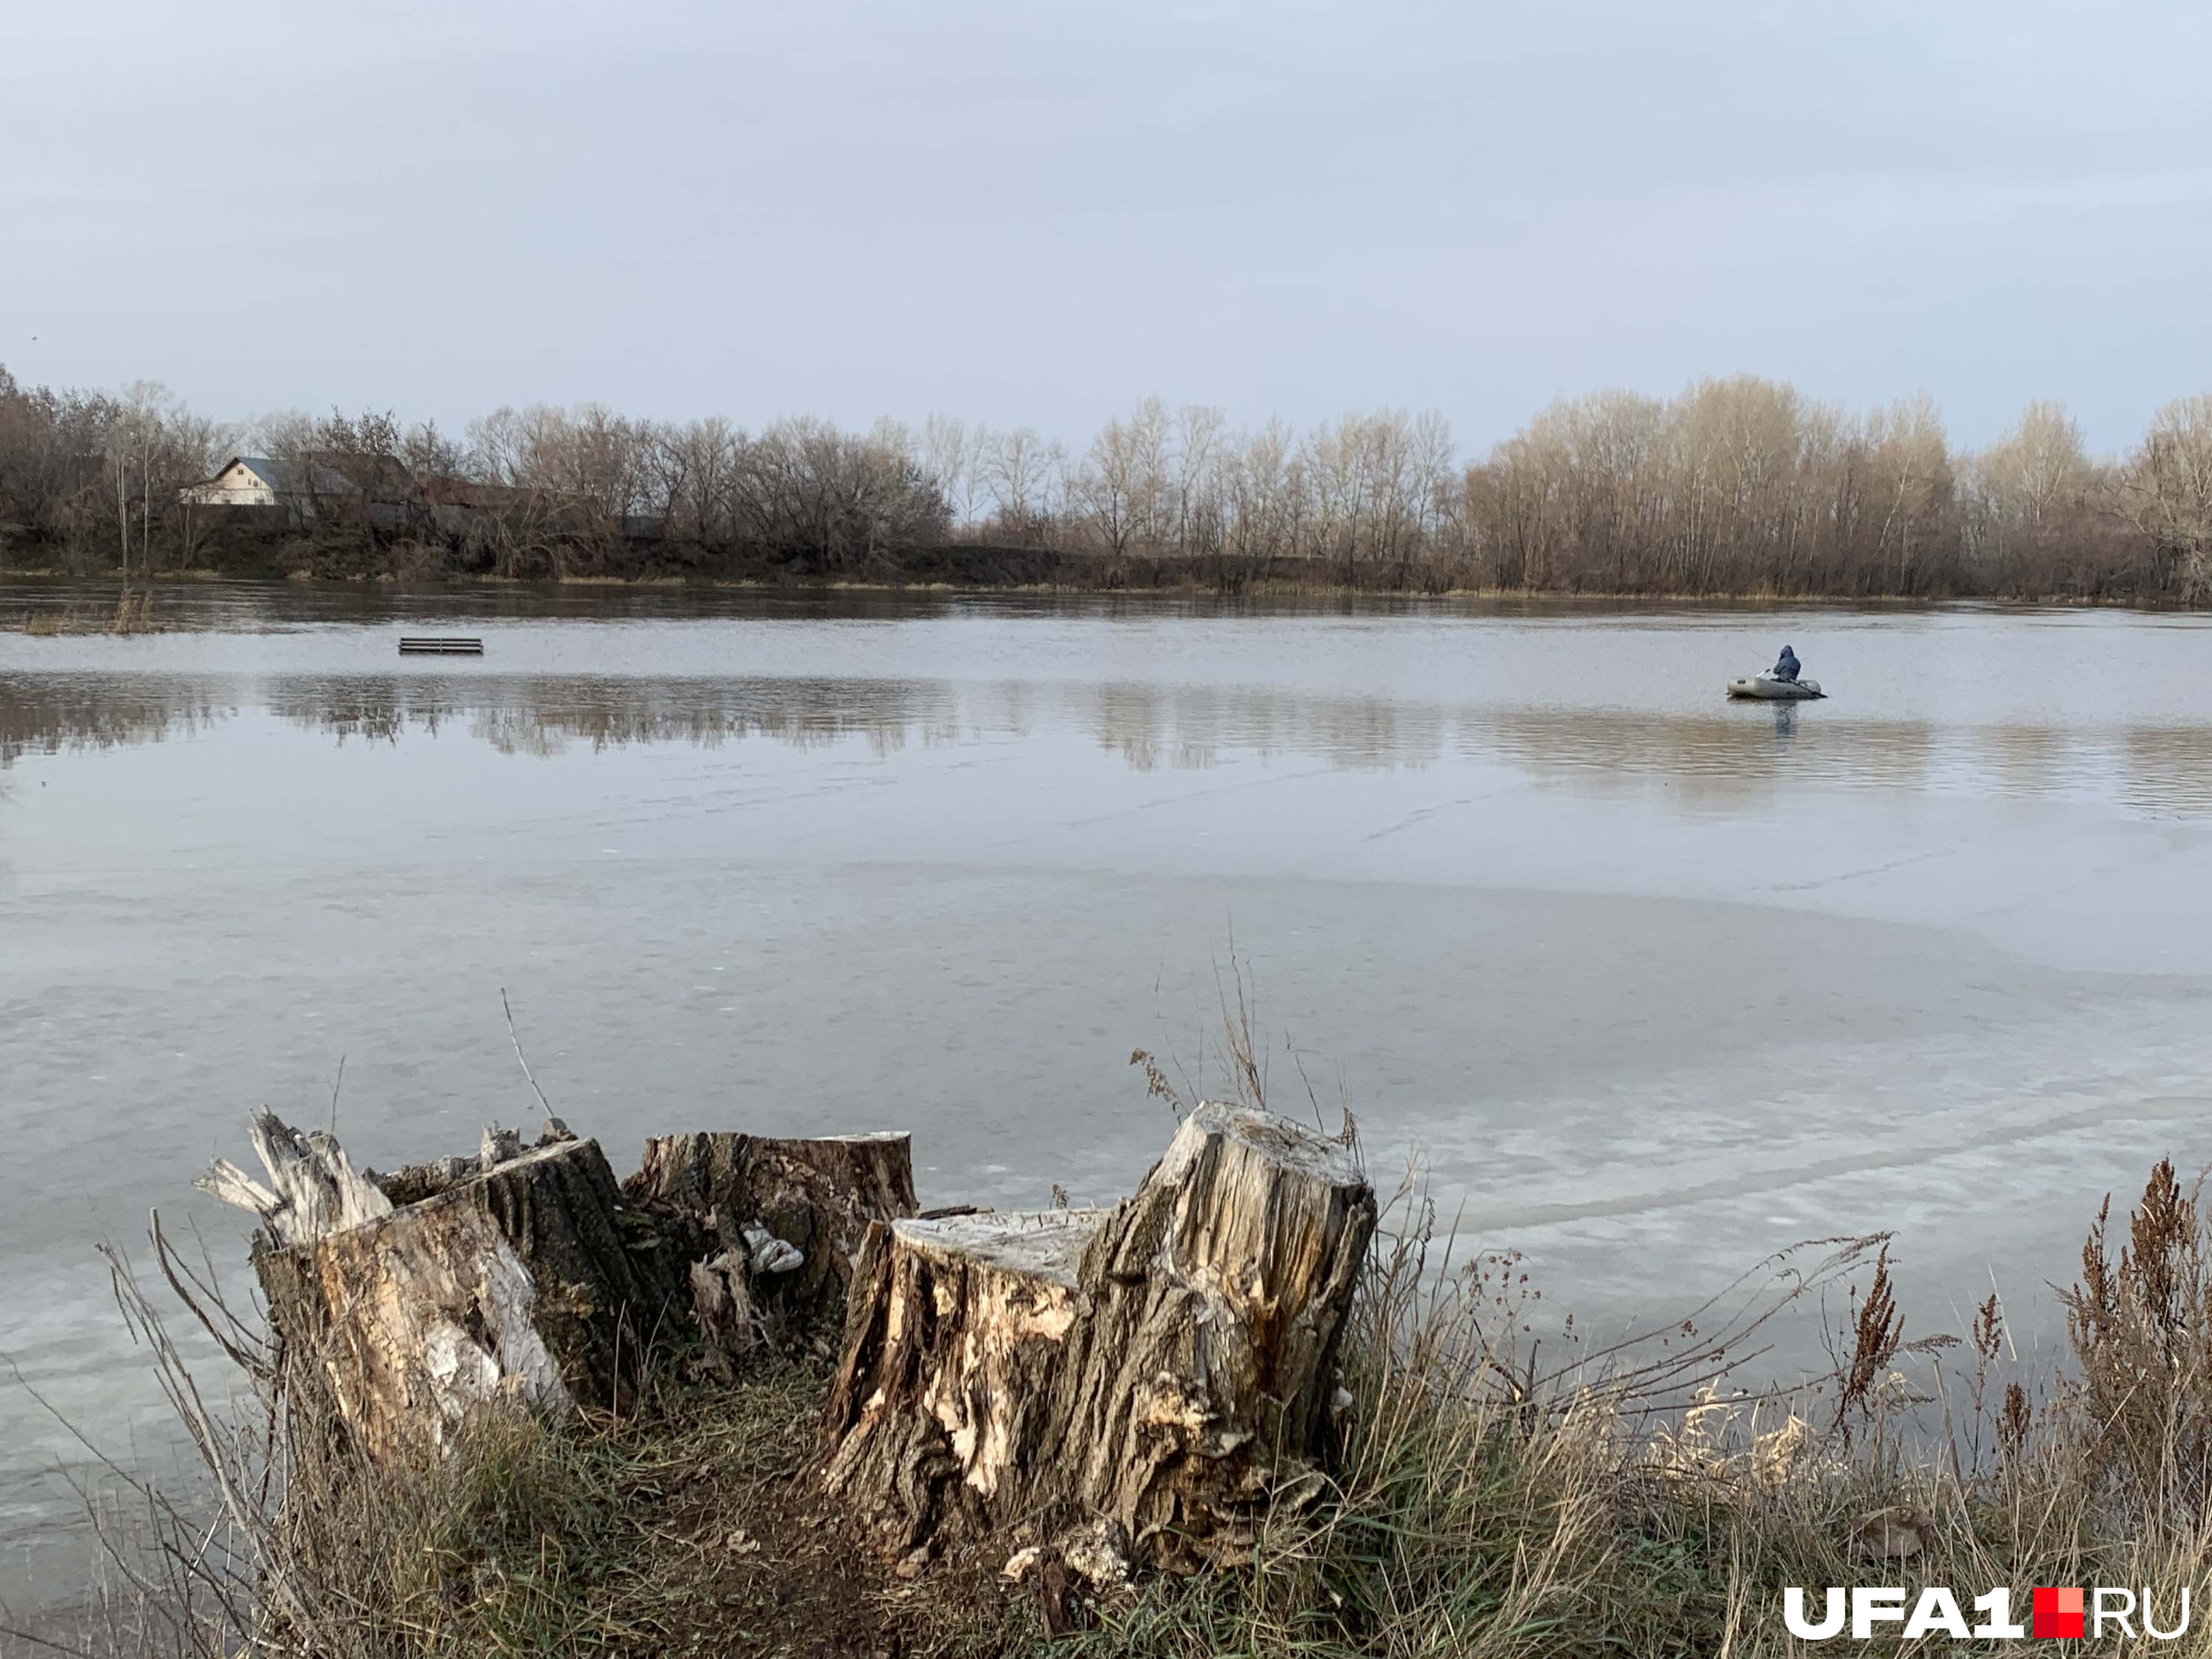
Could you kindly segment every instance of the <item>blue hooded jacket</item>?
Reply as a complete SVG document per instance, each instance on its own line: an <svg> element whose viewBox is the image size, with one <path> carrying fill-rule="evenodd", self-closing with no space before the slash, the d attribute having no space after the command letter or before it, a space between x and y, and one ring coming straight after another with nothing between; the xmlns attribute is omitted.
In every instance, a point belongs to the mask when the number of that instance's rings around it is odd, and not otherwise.
<svg viewBox="0 0 2212 1659"><path fill-rule="evenodd" d="M1795 683L1799 676L1801 665L1790 646L1785 644L1772 672L1775 678L1786 682Z"/></svg>

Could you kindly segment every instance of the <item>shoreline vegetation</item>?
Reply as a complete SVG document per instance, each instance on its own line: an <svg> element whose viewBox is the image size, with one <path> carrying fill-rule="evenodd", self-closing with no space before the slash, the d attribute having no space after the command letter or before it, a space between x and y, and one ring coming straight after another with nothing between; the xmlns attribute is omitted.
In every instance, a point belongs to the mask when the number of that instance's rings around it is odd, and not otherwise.
<svg viewBox="0 0 2212 1659"><path fill-rule="evenodd" d="M84 576L217 575L416 581L489 580L1237 593L1352 593L1851 601L1984 599L2176 607L2212 604L2212 393L2166 404L2124 454L2094 458L2061 407L2039 402L1986 449L1955 450L1925 396L1857 414L1750 375L1698 381L1672 399L1615 391L1559 401L1480 456L1463 457L1441 415L1387 410L1295 430L1279 421L1237 430L1219 409L1145 399L1080 445L941 417L849 431L813 418L782 419L751 432L719 418L677 422L630 417L595 404L496 410L457 437L383 410L218 423L151 384L114 393L21 386L0 367L0 568ZM235 456L265 458L250 489L213 483Z"/></svg>
<svg viewBox="0 0 2212 1659"><path fill-rule="evenodd" d="M1782 1622L1783 1589L1802 1585L1817 1621L1828 1585L1901 1584L1933 1617L1907 1640L1894 1622L1852 1650L1883 1654L2006 1652L2009 1643L1963 1640L1984 1593L2007 1586L2021 1623L2034 1585L2126 1584L2165 1631L2188 1614L2189 1644L2106 1639L2085 1651L2204 1652L2203 1596L2212 1566L2212 1261L2201 1192L2161 1163L2124 1218L2107 1201L2086 1237L2081 1280L2060 1291L2071 1359L2052 1376L2021 1369L1995 1292L1957 1334L1907 1333L1887 1235L1814 1241L1766 1260L1684 1316L1606 1342L1552 1325L1517 1255L1461 1256L1413 1172L1385 1200L1351 1300L1318 1486L1297 1505L1263 1511L1246 1558L1190 1573L1020 1570L1026 1534L996 1532L917 1559L870 1536L821 1486L831 1346L726 1363L684 1332L664 1338L629 1409L566 1417L488 1406L427 1468L376 1473L315 1402L325 1368L222 1302L213 1264L187 1261L154 1223L155 1284L109 1251L119 1305L151 1354L208 1477L197 1498L160 1492L123 1471L136 1512L101 1520L109 1575L78 1651L188 1656L760 1655L761 1659L1525 1659L1803 1655ZM204 1328L254 1383L260 1404L228 1416L170 1332L172 1319ZM1794 1387L1741 1384L1790 1322L1822 1330L1832 1366ZM1243 1105L1265 1111L1265 1070L1233 1036L1225 1066ZM1144 1064L1148 1089L1187 1125L1194 1109L1157 1063Z"/></svg>
<svg viewBox="0 0 2212 1659"><path fill-rule="evenodd" d="M143 587L135 590L126 586L119 593L112 607L78 603L52 608L27 610L0 624L33 637L99 634L125 635L167 631L167 624L155 616L151 592Z"/></svg>
<svg viewBox="0 0 2212 1659"><path fill-rule="evenodd" d="M964 547L943 549L934 570L911 577L884 570L872 576L831 576L790 566L769 574L512 576L483 573L426 575L398 570L347 574L227 569L213 566L132 573L125 583L116 567L89 570L55 565L0 565L0 580L124 583L140 625L112 627L113 611L104 606L74 605L67 624L34 621L35 611L0 615L0 630L38 634L162 632L179 624L160 619L156 609L162 591L228 582L315 583L403 592L546 588L680 593L894 594L1143 599L1384 600L1580 608L1800 608L1905 611L1949 605L2181 611L2200 608L2175 600L2148 601L2134 594L1956 593L1929 595L1780 592L1769 589L1695 592L1653 592L1593 588L1508 588L1494 586L1359 586L1333 580L1328 571L1301 568L1266 569L1227 586L1209 569L1164 559L1110 573L1080 557L1057 556L1037 580L1007 580L1000 550L982 550L975 568L967 568Z"/></svg>

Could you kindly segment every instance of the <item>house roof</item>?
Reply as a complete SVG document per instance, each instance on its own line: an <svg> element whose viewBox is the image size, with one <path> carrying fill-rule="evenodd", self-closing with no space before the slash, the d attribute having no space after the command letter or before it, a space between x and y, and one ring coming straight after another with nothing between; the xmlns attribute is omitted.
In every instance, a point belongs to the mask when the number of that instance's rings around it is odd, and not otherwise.
<svg viewBox="0 0 2212 1659"><path fill-rule="evenodd" d="M368 492L385 495L413 495L416 488L411 472L398 457L388 454L362 454L336 452L307 452L294 460L238 454L217 469L216 477L239 465L248 470L275 494L308 492L327 495Z"/></svg>
<svg viewBox="0 0 2212 1659"><path fill-rule="evenodd" d="M271 489L280 490L289 487L293 471L290 464L269 458L240 455L234 457L217 471L217 477L236 466L242 466L252 473Z"/></svg>

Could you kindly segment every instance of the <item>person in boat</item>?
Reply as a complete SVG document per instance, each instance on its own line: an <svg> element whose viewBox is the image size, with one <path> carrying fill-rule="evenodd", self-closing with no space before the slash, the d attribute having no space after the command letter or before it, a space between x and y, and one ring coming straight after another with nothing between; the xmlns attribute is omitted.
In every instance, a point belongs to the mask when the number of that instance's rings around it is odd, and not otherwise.
<svg viewBox="0 0 2212 1659"><path fill-rule="evenodd" d="M1771 678L1783 682L1794 684L1798 680L1801 670L1801 665L1791 647L1785 643L1782 649L1780 656L1771 672Z"/></svg>

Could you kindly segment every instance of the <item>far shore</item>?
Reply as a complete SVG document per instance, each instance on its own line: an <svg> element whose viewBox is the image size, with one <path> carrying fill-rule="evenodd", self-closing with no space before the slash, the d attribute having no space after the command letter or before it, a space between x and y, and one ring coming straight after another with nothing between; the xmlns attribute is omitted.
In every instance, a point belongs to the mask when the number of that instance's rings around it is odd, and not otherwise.
<svg viewBox="0 0 2212 1659"><path fill-rule="evenodd" d="M356 589L441 592L541 588L696 592L907 593L1089 597L1119 599L1353 599L1491 604L1537 603L1571 607L1787 607L1914 611L1953 605L1967 605L2193 614L2200 608L2134 594L2090 595L2035 592L1846 592L1762 588L1705 592L1656 592L1626 588L1539 587L1389 580L1389 573L1362 573L1355 581L1334 568L1272 570L1224 581L1176 559L1152 562L1154 568L1116 575L1082 568L1083 556L1048 556L1064 567L1037 580L995 576L992 571L849 574L793 569L738 575L659 572L627 575L580 574L514 576L488 573L428 575L395 568L349 573L244 571L204 567L143 572L0 562L0 580L179 587L222 583L327 585Z"/></svg>

